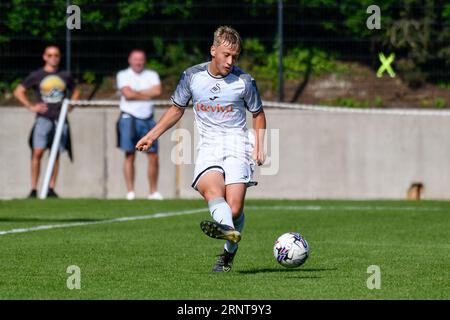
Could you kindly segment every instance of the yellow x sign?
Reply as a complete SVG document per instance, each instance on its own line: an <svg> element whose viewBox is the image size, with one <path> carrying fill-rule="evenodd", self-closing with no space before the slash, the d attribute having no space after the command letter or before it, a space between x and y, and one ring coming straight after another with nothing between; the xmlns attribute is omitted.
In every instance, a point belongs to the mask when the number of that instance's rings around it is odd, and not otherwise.
<svg viewBox="0 0 450 320"><path fill-rule="evenodd" d="M390 54L387 60L383 53L379 53L379 58L382 64L378 70L377 73L377 77L381 78L385 70L386 70L391 77L395 77L395 73L390 65L394 61L395 55L394 53Z"/></svg>

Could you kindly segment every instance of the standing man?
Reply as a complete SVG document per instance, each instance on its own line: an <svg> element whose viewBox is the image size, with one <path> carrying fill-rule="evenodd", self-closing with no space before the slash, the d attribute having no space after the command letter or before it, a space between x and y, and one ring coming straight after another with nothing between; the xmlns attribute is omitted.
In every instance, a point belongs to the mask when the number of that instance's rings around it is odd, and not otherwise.
<svg viewBox="0 0 450 320"><path fill-rule="evenodd" d="M192 187L200 193L208 204L213 221L202 221L200 225L203 232L213 238L226 240L223 252L218 258L213 268L213 272L226 272L230 271L244 224L245 216L243 210L247 187L256 184L251 179L254 164L263 165L265 158L263 147L266 122L261 100L254 80L251 76L235 66L241 49L241 39L237 31L232 28L222 26L215 31L213 43L210 49L211 61L188 68L182 75L177 87L171 98L173 104L162 117L156 126L142 139L136 145L136 150L145 151L152 147L157 138L180 120L191 99L193 100L195 119L200 137ZM256 136L253 147L246 124L246 109L252 113L253 128Z"/></svg>
<svg viewBox="0 0 450 320"><path fill-rule="evenodd" d="M28 198L36 198L37 194L37 187L40 171L41 159L46 149L51 147L56 129L57 123L63 100L67 96L72 92L71 100L78 100L80 92L75 88L73 79L68 72L59 70L59 65L61 56L60 49L54 45L49 45L44 49L43 59L45 63L44 67L32 72L14 91L14 96L27 108L31 111L36 113L36 119L30 137L30 146L32 149L31 172L31 191ZM54 190L58 173L59 163L59 154L65 150L69 150L69 156L71 156L69 127L67 120L63 128L63 133L61 139L59 152L55 162L49 186L48 197L58 197ZM34 89L37 103L30 102L26 95L27 89Z"/></svg>
<svg viewBox="0 0 450 320"><path fill-rule="evenodd" d="M120 107L121 113L118 123L118 142L119 146L125 153L124 173L128 192L125 199L131 200L135 199L134 185L135 171L134 167L135 155L135 145L145 134L155 126L154 113L154 105L151 100L160 95L162 91L162 87L159 76L156 72L145 68L146 56L143 50L136 49L130 52L128 60L129 68L121 71L117 74L117 86L120 91L121 95ZM147 199L159 200L163 199L162 195L157 191L157 184L159 167L158 150L158 144L157 141L147 150L148 156L148 176L150 193Z"/></svg>

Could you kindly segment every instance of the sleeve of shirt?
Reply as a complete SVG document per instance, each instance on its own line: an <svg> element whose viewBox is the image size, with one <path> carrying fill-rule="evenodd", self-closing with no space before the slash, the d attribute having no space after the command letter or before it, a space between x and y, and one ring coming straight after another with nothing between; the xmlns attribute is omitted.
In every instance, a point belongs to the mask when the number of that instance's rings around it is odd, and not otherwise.
<svg viewBox="0 0 450 320"><path fill-rule="evenodd" d="M124 72L118 72L116 78L117 86L118 90L121 90L123 87L127 86L126 79Z"/></svg>
<svg viewBox="0 0 450 320"><path fill-rule="evenodd" d="M182 108L186 108L187 107L189 102L192 97L192 95L190 87L190 80L188 75L186 71L184 71L178 84L171 98L171 102L175 105Z"/></svg>
<svg viewBox="0 0 450 320"><path fill-rule="evenodd" d="M257 113L261 111L262 109L262 103L260 95L256 85L256 81L251 77L249 76L246 80L245 90L244 92L244 96L243 96L246 107L249 111L253 113Z"/></svg>
<svg viewBox="0 0 450 320"><path fill-rule="evenodd" d="M23 80L21 84L27 89L29 89L36 85L37 81L36 73L34 72L32 72Z"/></svg>
<svg viewBox="0 0 450 320"><path fill-rule="evenodd" d="M152 81L152 86L158 85L161 84L161 81L158 73L157 72L153 72Z"/></svg>

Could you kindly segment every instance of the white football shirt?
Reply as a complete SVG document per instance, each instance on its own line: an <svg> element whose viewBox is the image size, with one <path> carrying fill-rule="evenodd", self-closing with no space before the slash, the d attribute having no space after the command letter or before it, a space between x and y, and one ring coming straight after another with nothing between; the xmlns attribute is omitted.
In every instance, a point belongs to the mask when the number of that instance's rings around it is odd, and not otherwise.
<svg viewBox="0 0 450 320"><path fill-rule="evenodd" d="M240 151L248 150L249 140L249 135L246 124L246 110L255 113L262 111L262 102L255 81L251 76L235 66L227 76L223 77L212 76L208 70L209 61L187 69L183 73L175 91L171 98L172 103L181 108L186 108L192 98L196 124L200 138L199 147L207 147L216 148L218 144L223 146L228 150Z"/></svg>
<svg viewBox="0 0 450 320"><path fill-rule="evenodd" d="M132 90L137 91L148 89L161 83L158 73L152 70L146 69L139 73L134 72L130 67L117 73L117 86L119 90L128 85ZM151 117L153 113L154 105L151 100L143 101L145 100L127 100L122 94L120 102L120 110L137 118L144 119Z"/></svg>

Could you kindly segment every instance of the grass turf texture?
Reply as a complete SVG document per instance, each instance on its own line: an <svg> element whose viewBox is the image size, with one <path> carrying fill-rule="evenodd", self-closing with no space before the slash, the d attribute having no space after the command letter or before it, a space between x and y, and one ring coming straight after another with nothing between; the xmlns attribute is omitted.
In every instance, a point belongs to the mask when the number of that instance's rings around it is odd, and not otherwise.
<svg viewBox="0 0 450 320"><path fill-rule="evenodd" d="M199 221L210 218L208 211L155 219L119 222L1 235L0 240L1 254L0 299L449 299L450 227L450 203L433 201L410 202L400 201L288 201L248 200L246 204L246 223L241 244L231 274L212 274L211 269L215 261L215 255L222 251L223 241L208 238L200 230ZM139 201L101 200L31 200L0 201L0 231L53 224L102 221L119 217L141 216L159 212L172 212L207 207L201 200ZM297 269L286 269L276 263L272 253L273 243L278 236L289 231L299 231L308 241L311 248L310 256L304 265ZM65 286L69 275L66 270L72 264L81 268L81 290L70 290ZM366 270L371 264L381 267L381 289L368 290L366 284L369 275Z"/></svg>

